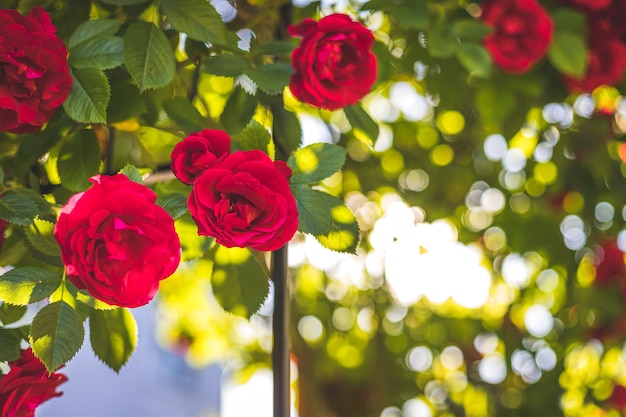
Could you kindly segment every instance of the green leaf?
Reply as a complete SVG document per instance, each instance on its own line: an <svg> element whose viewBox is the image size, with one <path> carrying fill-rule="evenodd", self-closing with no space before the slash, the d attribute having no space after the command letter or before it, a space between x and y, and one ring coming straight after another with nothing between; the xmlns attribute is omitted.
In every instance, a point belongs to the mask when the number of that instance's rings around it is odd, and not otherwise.
<svg viewBox="0 0 626 417"><path fill-rule="evenodd" d="M289 84L290 78L294 71L290 63L275 63L260 66L255 68L251 68L246 71L246 75L262 90L268 94L274 95L281 94L286 86Z"/></svg>
<svg viewBox="0 0 626 417"><path fill-rule="evenodd" d="M562 7L551 12L551 17L557 32L564 31L568 31L585 34L587 30L587 18L585 14L579 11L577 11L569 7Z"/></svg>
<svg viewBox="0 0 626 417"><path fill-rule="evenodd" d="M27 310L27 306L18 306L5 303L0 304L0 322L4 325L6 325L14 323L21 319L25 314Z"/></svg>
<svg viewBox="0 0 626 417"><path fill-rule="evenodd" d="M33 247L33 248L46 255L56 257L60 257L61 255L60 247L53 235L54 224L52 223L36 219L34 224L30 229L26 231L26 236L29 242Z"/></svg>
<svg viewBox="0 0 626 417"><path fill-rule="evenodd" d="M479 21L473 19L464 18L453 21L451 32L453 36L461 38L463 40L467 40L477 42L481 41L485 36L492 32L492 28Z"/></svg>
<svg viewBox="0 0 626 417"><path fill-rule="evenodd" d="M174 220L179 218L187 212L187 199L184 195L177 193L171 193L166 195L157 197L156 204L165 209L168 213Z"/></svg>
<svg viewBox="0 0 626 417"><path fill-rule="evenodd" d="M66 117L58 121L50 121L43 131L33 134L25 134L21 135L20 144L15 157L17 167L28 168L58 143L64 137L60 132L64 123L70 119Z"/></svg>
<svg viewBox="0 0 626 417"><path fill-rule="evenodd" d="M462 66L472 75L477 77L486 78L490 75L492 64L491 54L481 45L468 43L464 43L458 46L456 55Z"/></svg>
<svg viewBox="0 0 626 417"><path fill-rule="evenodd" d="M248 94L240 87L235 87L235 88L232 94L229 98L223 111L220 117L220 122L226 131L232 135L236 135L241 132L252 118L255 112L258 102L256 98Z"/></svg>
<svg viewBox="0 0 626 417"><path fill-rule="evenodd" d="M116 308L109 310L94 310L90 315L89 320L91 345L95 354L99 358L107 365L117 373L131 356L136 347L137 341L137 325L133 316L126 308Z"/></svg>
<svg viewBox="0 0 626 417"><path fill-rule="evenodd" d="M37 214L37 206L31 199L13 190L8 190L0 196L0 218L8 222L23 226L27 226L33 223L34 219Z"/></svg>
<svg viewBox="0 0 626 417"><path fill-rule="evenodd" d="M185 33L191 38L200 41L223 45L226 45L226 28L220 16L210 3L205 0L161 0L161 6L162 10L168 18L173 27L180 31Z"/></svg>
<svg viewBox="0 0 626 417"><path fill-rule="evenodd" d="M270 55L275 56L290 55L296 47L296 43L289 41L272 41L254 49L253 54L258 56L263 55Z"/></svg>
<svg viewBox="0 0 626 417"><path fill-rule="evenodd" d="M93 130L84 129L78 132L72 137L64 143L60 150L57 163L58 171L64 186L70 190L75 191L83 191L88 188L91 184L88 179L99 172L101 159L101 153L98 140Z"/></svg>
<svg viewBox="0 0 626 417"><path fill-rule="evenodd" d="M22 338L19 329L8 329L0 328L0 362L10 361L18 359L21 355L21 344Z"/></svg>
<svg viewBox="0 0 626 417"><path fill-rule="evenodd" d="M293 153L288 160L288 164L292 170L291 184L311 184L316 183L330 176L340 170L344 163L346 158L346 152L344 148L340 146L326 143L315 143L297 150Z"/></svg>
<svg viewBox="0 0 626 417"><path fill-rule="evenodd" d="M82 345L84 337L84 329L82 320L76 311L64 301L57 301L42 308L33 319L30 334L30 343L35 354L43 363L50 373L74 357Z"/></svg>
<svg viewBox="0 0 626 417"><path fill-rule="evenodd" d="M150 89L162 87L168 84L173 80L175 73L175 58L165 34L153 24L145 22L138 21L131 24L126 31L123 38L124 42L123 53L127 68L133 79L137 84L141 92Z"/></svg>
<svg viewBox="0 0 626 417"><path fill-rule="evenodd" d="M343 107L344 113L354 130L364 135L368 138L367 142L372 143L378 138L379 132L379 126L363 108L360 103L355 105Z"/></svg>
<svg viewBox="0 0 626 417"><path fill-rule="evenodd" d="M44 299L52 294L60 285L62 281L61 277L56 273L46 269L31 267L20 267L8 271L0 276L0 300L13 305L20 305L24 306Z"/></svg>
<svg viewBox="0 0 626 417"><path fill-rule="evenodd" d="M183 128L189 131L200 131L206 128L207 123L191 102L182 97L177 97L163 102L163 108L171 119Z"/></svg>
<svg viewBox="0 0 626 417"><path fill-rule="evenodd" d="M110 87L106 76L103 71L93 68L72 69L73 84L69 95L63 104L66 113L74 120L81 123L106 123L106 111L110 98Z"/></svg>
<svg viewBox="0 0 626 417"><path fill-rule="evenodd" d="M107 120L109 124L114 123L121 122L140 115L147 113L148 109L146 103L141 95L137 86L126 80L119 80L111 84L111 97L107 111Z"/></svg>
<svg viewBox="0 0 626 417"><path fill-rule="evenodd" d="M346 205L338 198L323 192L311 189L308 185L303 184L291 188L296 199L299 218L299 225L298 230L314 235L323 246L329 249L341 252L354 253L358 247L359 237L359 228L354 215Z"/></svg>
<svg viewBox="0 0 626 417"><path fill-rule="evenodd" d="M76 299L78 303L77 307L81 304L86 306L90 309L97 310L109 310L117 308L117 307L108 304L91 296L86 290L77 290L76 295ZM89 312L87 316L91 313Z"/></svg>
<svg viewBox="0 0 626 417"><path fill-rule="evenodd" d="M566 31L557 31L554 35L552 43L548 51L548 57L556 69L565 74L579 78L583 77L587 69L587 50L585 40L583 36L580 32Z"/></svg>
<svg viewBox="0 0 626 417"><path fill-rule="evenodd" d="M448 58L454 56L459 44L457 39L447 32L445 28L439 25L432 30L427 38L427 45L428 51L432 57L439 58Z"/></svg>
<svg viewBox="0 0 626 417"><path fill-rule="evenodd" d="M251 120L242 132L240 138L241 142L240 144L242 150L252 150L256 149L261 150L266 153L268 153L268 146L271 140L270 135L266 128L255 120Z"/></svg>
<svg viewBox="0 0 626 417"><path fill-rule="evenodd" d="M391 9L393 15L399 23L411 29L423 29L427 27L429 22L430 17L428 7L426 0L405 0L400 4L394 4Z"/></svg>
<svg viewBox="0 0 626 417"><path fill-rule="evenodd" d="M252 255L248 249L240 248L228 248L218 245L215 251L215 262L211 279L214 295L222 307L227 311L233 314L248 318L258 311L267 296L269 289L269 283L265 271Z"/></svg>
<svg viewBox="0 0 626 417"><path fill-rule="evenodd" d="M227 77L236 77L244 73L251 68L250 63L240 56L229 54L219 54L221 55L210 56L202 61L201 71L204 72L215 75Z"/></svg>
<svg viewBox="0 0 626 417"><path fill-rule="evenodd" d="M119 173L123 174L128 177L131 181L141 184L143 184L143 179L141 174L137 168L134 165L128 164L126 166L119 171Z"/></svg>
<svg viewBox="0 0 626 417"><path fill-rule="evenodd" d="M125 6L130 5L134 5L144 3L148 1L149 0L101 0L102 2L107 4Z"/></svg>
<svg viewBox="0 0 626 417"><path fill-rule="evenodd" d="M123 42L122 38L115 36L109 36L107 37L101 37L93 38L81 43L71 50L69 57L69 64L76 68L95 68L103 70L114 68L124 64L123 53Z"/></svg>
<svg viewBox="0 0 626 417"><path fill-rule="evenodd" d="M56 222L57 215L53 209L51 203L46 200L42 195L35 191L31 189L27 188L16 188L12 190L12 191L31 200L35 205L37 209L37 214L41 220L44 220L50 222Z"/></svg>
<svg viewBox="0 0 626 417"><path fill-rule="evenodd" d="M81 24L73 33L68 42L68 48L72 53L72 49L82 43L94 38L103 37L107 37L115 35L123 23L116 20L104 18L99 18L101 19L89 20Z"/></svg>

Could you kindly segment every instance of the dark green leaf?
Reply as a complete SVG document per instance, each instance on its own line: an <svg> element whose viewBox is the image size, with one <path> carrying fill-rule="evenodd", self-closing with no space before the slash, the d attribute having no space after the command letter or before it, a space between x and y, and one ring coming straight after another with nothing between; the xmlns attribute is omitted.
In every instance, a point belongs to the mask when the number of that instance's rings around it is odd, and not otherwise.
<svg viewBox="0 0 626 417"><path fill-rule="evenodd" d="M246 70L250 69L250 63L240 56L228 54L222 54L209 57L202 61L202 71L211 74L228 77L236 77L246 72Z"/></svg>
<svg viewBox="0 0 626 417"><path fill-rule="evenodd" d="M119 171L119 173L123 174L128 177L131 181L141 184L143 184L143 179L141 174L138 169L134 166L130 164L127 164L126 166Z"/></svg>
<svg viewBox="0 0 626 417"><path fill-rule="evenodd" d="M5 325L11 324L16 322L22 318L25 314L27 310L27 306L18 306L5 303L0 304L0 322Z"/></svg>
<svg viewBox="0 0 626 417"><path fill-rule="evenodd" d="M45 255L56 257L60 257L61 254L59 245L53 235L54 224L46 221L36 220L34 224L30 229L26 231L26 236L29 242L33 247L35 249Z"/></svg>
<svg viewBox="0 0 626 417"><path fill-rule="evenodd" d="M0 328L0 362L16 360L21 356L21 344L22 338L19 331L16 329L8 329Z"/></svg>
<svg viewBox="0 0 626 417"><path fill-rule="evenodd" d="M73 191L83 191L91 185L88 179L99 172L101 159L101 153L97 138L93 130L84 129L80 131L64 143L60 151L57 163L59 175L61 178L65 187Z"/></svg>
<svg viewBox="0 0 626 417"><path fill-rule="evenodd" d="M290 63L275 63L260 66L256 68L251 68L246 71L246 75L262 90L267 93L272 95L281 94L285 88L289 83L291 75L294 71Z"/></svg>
<svg viewBox="0 0 626 417"><path fill-rule="evenodd" d="M94 353L107 365L117 373L131 356L136 347L137 341L137 326L133 316L126 308L116 308L108 310L95 310L91 313L89 318L90 334L90 340Z"/></svg>
<svg viewBox="0 0 626 417"><path fill-rule="evenodd" d="M250 122L241 133L240 141L241 149L244 150L252 150L256 149L261 150L266 153L268 152L268 148L271 138L267 129L255 120L251 120Z"/></svg>
<svg viewBox="0 0 626 417"><path fill-rule="evenodd" d="M129 82L123 81L111 84L111 99L108 107L107 116L108 123L115 123L127 120L134 117L144 114L148 111L146 104L137 87Z"/></svg>
<svg viewBox="0 0 626 417"><path fill-rule="evenodd" d="M395 4L391 7L391 11L396 20L401 24L411 29L423 29L427 27L429 22L430 17L428 7L426 0L405 0L400 4Z"/></svg>
<svg viewBox="0 0 626 417"><path fill-rule="evenodd" d="M454 55L459 45L458 40L450 34L446 32L444 28L439 28L439 27L432 30L426 40L428 50L431 56L437 58L448 58Z"/></svg>
<svg viewBox="0 0 626 417"><path fill-rule="evenodd" d="M50 122L43 131L33 134L25 135L21 135L21 142L16 154L15 159L18 166L25 168L29 167L58 143L64 137L61 133L61 129L63 125L63 121ZM70 118L65 118L66 122Z"/></svg>
<svg viewBox="0 0 626 417"><path fill-rule="evenodd" d="M162 87L170 83L175 76L175 58L165 34L153 24L139 21L131 24L124 34L124 42L123 55L129 72L141 91Z"/></svg>
<svg viewBox="0 0 626 417"><path fill-rule="evenodd" d="M115 35L121 26L122 23L116 20L104 18L99 18L101 19L89 20L81 24L73 33L68 43L68 48L72 53L72 49L82 43L94 38L101 37L107 37Z"/></svg>
<svg viewBox="0 0 626 417"><path fill-rule="evenodd" d="M240 87L236 87L228 100L220 118L220 122L224 127L226 131L232 135L236 135L240 133L252 118L255 112L258 102L256 98L248 94Z"/></svg>
<svg viewBox="0 0 626 417"><path fill-rule="evenodd" d="M467 40L477 42L481 41L486 35L492 32L492 28L479 21L472 19L463 18L455 21L452 26L451 32L453 36L461 38L463 40Z"/></svg>
<svg viewBox="0 0 626 417"><path fill-rule="evenodd" d="M583 12L577 11L569 7L562 7L550 12L557 32L564 31L569 31L578 33L584 35L587 29L586 16Z"/></svg>
<svg viewBox="0 0 626 417"><path fill-rule="evenodd" d="M34 203L37 208L37 214L40 219L50 222L56 222L57 216L50 203L37 192L31 189L27 188L18 188L11 190L14 192L30 199Z"/></svg>
<svg viewBox="0 0 626 417"><path fill-rule="evenodd" d="M482 45L467 43L462 43L457 50L457 57L462 66L472 75L477 77L484 78L488 77L491 71L492 63L491 55L489 53Z"/></svg>
<svg viewBox="0 0 626 417"><path fill-rule="evenodd" d="M288 41L272 41L260 46L253 50L254 55L268 55L277 56L286 55L290 55L297 45L292 42Z"/></svg>
<svg viewBox="0 0 626 417"><path fill-rule="evenodd" d="M52 294L61 285L61 277L56 273L46 269L31 267L21 267L10 270L0 276L0 300L13 305L27 305L44 299Z"/></svg>
<svg viewBox="0 0 626 417"><path fill-rule="evenodd" d="M248 249L238 248L229 248L218 246L215 252L215 262L211 279L214 295L222 307L227 311L233 314L248 318L258 311L267 296L269 289L268 278L262 267L252 255Z"/></svg>
<svg viewBox="0 0 626 417"><path fill-rule="evenodd" d="M123 54L123 42L122 38L115 36L110 36L106 37L101 37L93 38L81 43L74 48L69 55L69 63L76 68L95 68L103 70L117 67L124 63Z"/></svg>
<svg viewBox="0 0 626 417"><path fill-rule="evenodd" d="M185 33L191 38L200 41L223 45L226 45L226 28L220 16L210 3L205 0L161 0L161 6L163 11L167 16L173 27L180 31Z"/></svg>
<svg viewBox="0 0 626 417"><path fill-rule="evenodd" d="M9 190L0 196L0 218L8 222L23 226L27 226L33 223L34 219L37 214L37 206L31 199L13 190Z"/></svg>
<svg viewBox="0 0 626 417"><path fill-rule="evenodd" d="M77 122L86 123L106 123L106 111L110 98L110 87L106 75L100 70L93 68L81 68L72 71L73 83L70 94L62 105L68 115Z"/></svg>
<svg viewBox="0 0 626 417"><path fill-rule="evenodd" d="M30 337L30 343L35 354L44 364L50 373L74 357L82 345L84 337L84 330L83 323L79 315L70 305L63 301L58 301L47 305L40 310L34 318L31 326Z"/></svg>
<svg viewBox="0 0 626 417"><path fill-rule="evenodd" d="M554 36L552 43L548 51L548 57L556 69L565 74L580 78L584 75L587 69L587 50L585 40L583 36L580 32L566 31L557 31Z"/></svg>
<svg viewBox="0 0 626 417"><path fill-rule="evenodd" d="M363 134L367 137L370 144L374 142L378 138L379 132L379 126L363 108L360 103L355 105L344 107L344 112L353 129Z"/></svg>
<svg viewBox="0 0 626 417"><path fill-rule="evenodd" d="M314 143L298 150L293 153L288 160L288 164L292 170L291 184L311 184L316 183L330 176L340 170L344 163L346 156L346 152L344 148L340 146L326 143Z"/></svg>
<svg viewBox="0 0 626 417"><path fill-rule="evenodd" d="M174 219L177 219L183 215L187 212L187 199L184 195L177 193L171 193L166 195L157 197L156 204L160 206L167 211L170 216Z"/></svg>
<svg viewBox="0 0 626 417"><path fill-rule="evenodd" d="M171 119L183 128L189 131L200 131L206 128L207 123L191 102L181 97L177 97L163 102L163 108Z"/></svg>

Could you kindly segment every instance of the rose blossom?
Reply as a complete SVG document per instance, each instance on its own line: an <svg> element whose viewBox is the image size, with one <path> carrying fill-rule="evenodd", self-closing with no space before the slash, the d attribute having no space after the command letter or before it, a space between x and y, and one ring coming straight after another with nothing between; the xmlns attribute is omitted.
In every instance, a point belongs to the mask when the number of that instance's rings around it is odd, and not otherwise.
<svg viewBox="0 0 626 417"><path fill-rule="evenodd" d="M94 175L90 180L94 185L84 192L74 195L62 209L53 234L60 245L69 280L80 289L85 289L96 298L110 304L125 307L136 307L148 303L154 296L161 280L171 275L176 269L180 261L180 244L172 219L164 209L155 204L156 195L145 186L131 181L123 174L109 176Z"/></svg>
<svg viewBox="0 0 626 417"><path fill-rule="evenodd" d="M273 161L261 150L235 151L222 161L206 170L196 180L188 200L189 210L198 227L199 235L215 237L218 243L227 247L249 247L262 251L271 251L279 248L290 240L298 227L298 216L295 199L291 192L288 179L291 174L290 168L283 161Z"/></svg>
<svg viewBox="0 0 626 417"><path fill-rule="evenodd" d="M227 133L220 130L205 129L200 132L193 133L186 137L174 147L171 156L171 170L178 179L184 183L190 185L203 171L225 158L230 152L230 137Z"/></svg>
<svg viewBox="0 0 626 417"><path fill-rule="evenodd" d="M323 18L318 22L306 17L299 25L291 25L288 29L290 36L302 37L301 45L292 52L292 65L296 72L291 77L289 87L294 96L299 100L317 107L332 110L354 104L369 92L377 77L377 67L376 56L370 51L374 43L374 37L369 29L365 28L361 23L352 21L349 16L341 14L333 14Z"/></svg>
<svg viewBox="0 0 626 417"><path fill-rule="evenodd" d="M56 391L57 387L68 379L65 375L54 372L50 374L40 360L34 356L32 349L22 350L21 358L9 363L10 371L0 379L0 416L5 417L33 417L35 409L42 403L52 398L62 396L61 392Z"/></svg>
<svg viewBox="0 0 626 417"><path fill-rule="evenodd" d="M552 39L553 25L550 16L535 0L490 0L483 4L482 22L493 28L493 32L485 37L484 43L495 63L505 71L518 74L525 73L538 61L545 56Z"/></svg>
<svg viewBox="0 0 626 417"><path fill-rule="evenodd" d="M597 259L595 264L596 268L596 276L594 282L598 285L605 285L616 282L620 283L626 276L626 265L624 261L624 254L613 239L602 244L596 253Z"/></svg>
<svg viewBox="0 0 626 417"><path fill-rule="evenodd" d="M67 51L61 40L55 35L56 29L49 16L42 7L34 7L26 17L21 15L14 9L0 9L0 131L19 133L38 131L52 116L56 108L63 103L71 89L72 82L67 61Z"/></svg>
<svg viewBox="0 0 626 417"><path fill-rule="evenodd" d="M626 70L626 46L616 38L605 36L594 36L590 41L588 53L588 64L586 73L582 78L578 79L571 76L564 76L565 83L568 89L573 92L591 92L597 87L604 84L609 85L615 85L621 81Z"/></svg>

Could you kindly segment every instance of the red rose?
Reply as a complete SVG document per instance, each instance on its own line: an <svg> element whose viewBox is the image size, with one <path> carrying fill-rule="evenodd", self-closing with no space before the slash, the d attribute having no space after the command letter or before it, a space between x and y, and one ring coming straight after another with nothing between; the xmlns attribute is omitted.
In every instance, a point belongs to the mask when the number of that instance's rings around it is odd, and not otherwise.
<svg viewBox="0 0 626 417"><path fill-rule="evenodd" d="M377 61L371 49L374 44L374 35L360 23L352 21L349 16L341 14L333 14L323 18L318 22L306 17L299 25L291 25L288 29L290 35L303 38L300 45L292 52L292 62L295 72L291 77L289 87L294 96L299 100L317 107L332 110L354 104L369 92L376 79L377 73Z"/></svg>
<svg viewBox="0 0 626 417"><path fill-rule="evenodd" d="M52 398L62 396L61 392L56 391L57 387L68 379L65 375L57 373L48 374L47 368L34 356L33 351L29 348L23 351L20 359L9 362L10 370L0 381L0 416L5 417L33 417L35 409L42 403Z"/></svg>
<svg viewBox="0 0 626 417"><path fill-rule="evenodd" d="M67 51L61 40L55 35L56 29L51 22L49 15L40 7L34 7L27 16L22 16L16 10L8 9L0 10L0 131L18 133L38 131L52 116L56 108L63 103L71 89L72 82L67 61Z"/></svg>
<svg viewBox="0 0 626 417"><path fill-rule="evenodd" d="M199 235L215 237L218 243L227 247L249 247L262 251L271 251L279 248L290 240L298 227L298 216L295 199L291 192L288 179L291 174L289 167L283 161L273 161L261 150L234 152L218 164L204 171L195 181L188 202L191 215L198 227Z"/></svg>
<svg viewBox="0 0 626 417"><path fill-rule="evenodd" d="M485 37L484 43L495 63L505 71L518 74L525 73L538 61L545 56L552 39L553 25L550 15L534 0L489 0L483 6L482 22L493 28L493 32Z"/></svg>
<svg viewBox="0 0 626 417"><path fill-rule="evenodd" d="M180 261L180 244L172 219L164 209L155 204L156 195L147 187L131 181L125 175L95 176L90 180L94 185L84 192L74 195L63 208L53 234L61 246L62 256L70 281L80 289L86 289L92 296L109 304L125 307L136 307L148 303L154 296L161 280L171 275L176 269Z"/></svg>
<svg viewBox="0 0 626 417"><path fill-rule="evenodd" d="M626 46L617 39L607 36L593 36L590 42L588 54L588 65L586 73L583 78L579 79L569 76L564 77L565 83L568 89L573 92L590 92L600 85L615 85L621 81L626 70Z"/></svg>
<svg viewBox="0 0 626 417"><path fill-rule="evenodd" d="M175 146L171 155L171 169L175 176L182 182L189 185L205 170L223 159L230 153L230 136L225 132L218 130L205 129L200 132L193 133L185 138Z"/></svg>
<svg viewBox="0 0 626 417"><path fill-rule="evenodd" d="M595 283L599 285L604 285L622 280L625 276L626 270L626 266L624 262L624 253L619 248L615 241L610 241L603 244L597 252L596 271Z"/></svg>
<svg viewBox="0 0 626 417"><path fill-rule="evenodd" d="M624 411L626 407L626 387L616 384L613 388L611 395L608 400L611 406L615 408L620 411Z"/></svg>

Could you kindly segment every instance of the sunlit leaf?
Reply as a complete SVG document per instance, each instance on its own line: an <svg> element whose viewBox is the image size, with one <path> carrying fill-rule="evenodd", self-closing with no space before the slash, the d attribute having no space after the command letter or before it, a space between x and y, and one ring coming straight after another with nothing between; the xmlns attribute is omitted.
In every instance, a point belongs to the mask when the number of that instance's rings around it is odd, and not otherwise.
<svg viewBox="0 0 626 417"><path fill-rule="evenodd" d="M37 206L31 199L13 190L8 190L0 196L0 218L8 222L23 226L27 226L33 223L33 220L37 213Z"/></svg>
<svg viewBox="0 0 626 417"><path fill-rule="evenodd" d="M64 301L58 301L47 305L41 309L33 319L30 334L30 343L34 353L44 364L50 373L74 357L82 345L84 337L84 329L82 320L76 311Z"/></svg>
<svg viewBox="0 0 626 417"><path fill-rule="evenodd" d="M89 317L90 339L93 350L97 357L99 358L114 371L118 372L128 360L136 348L137 340L137 325L133 316L126 308L116 308L108 310L94 310Z"/></svg>
<svg viewBox="0 0 626 417"><path fill-rule="evenodd" d="M5 303L0 304L0 322L5 325L14 323L23 317L27 310L27 306L18 306Z"/></svg>
<svg viewBox="0 0 626 417"><path fill-rule="evenodd" d="M134 165L128 164L126 166L119 171L119 173L123 174L128 177L131 181L141 184L143 184L143 179L141 174L137 168Z"/></svg>
<svg viewBox="0 0 626 417"><path fill-rule="evenodd" d="M224 310L236 315L248 318L258 311L267 296L269 289L269 284L267 274L248 249L238 248L228 248L218 245L214 255L214 265L211 280L214 295Z"/></svg>
<svg viewBox="0 0 626 417"><path fill-rule="evenodd" d="M30 244L37 250L45 255L56 257L61 257L60 246L52 234L54 227L52 223L39 220L35 220L34 224L30 229L26 231L26 236Z"/></svg>
<svg viewBox="0 0 626 417"><path fill-rule="evenodd" d="M369 139L369 143L373 143L377 140L379 133L379 126L363 108L361 104L356 104L351 106L347 106L343 108L344 113L348 119L353 129L365 135Z"/></svg>
<svg viewBox="0 0 626 417"><path fill-rule="evenodd" d="M0 276L0 300L13 305L27 305L44 299L52 294L61 285L61 277L58 273L45 269L33 267L19 267L6 272Z"/></svg>
<svg viewBox="0 0 626 417"><path fill-rule="evenodd" d="M245 128L242 132L240 137L242 150L252 150L256 149L261 150L266 153L268 152L268 146L271 140L270 135L266 128L253 119Z"/></svg>
<svg viewBox="0 0 626 417"><path fill-rule="evenodd" d="M312 184L320 181L339 171L345 162L346 152L344 148L340 146L326 143L314 143L298 150L293 153L288 160L288 164L292 170L291 184Z"/></svg>
<svg viewBox="0 0 626 417"><path fill-rule="evenodd" d="M178 30L185 33L191 38L200 41L213 43L222 45L226 44L226 28L220 16L212 5L207 0L161 0L161 6L163 11L167 16L172 25Z"/></svg>

